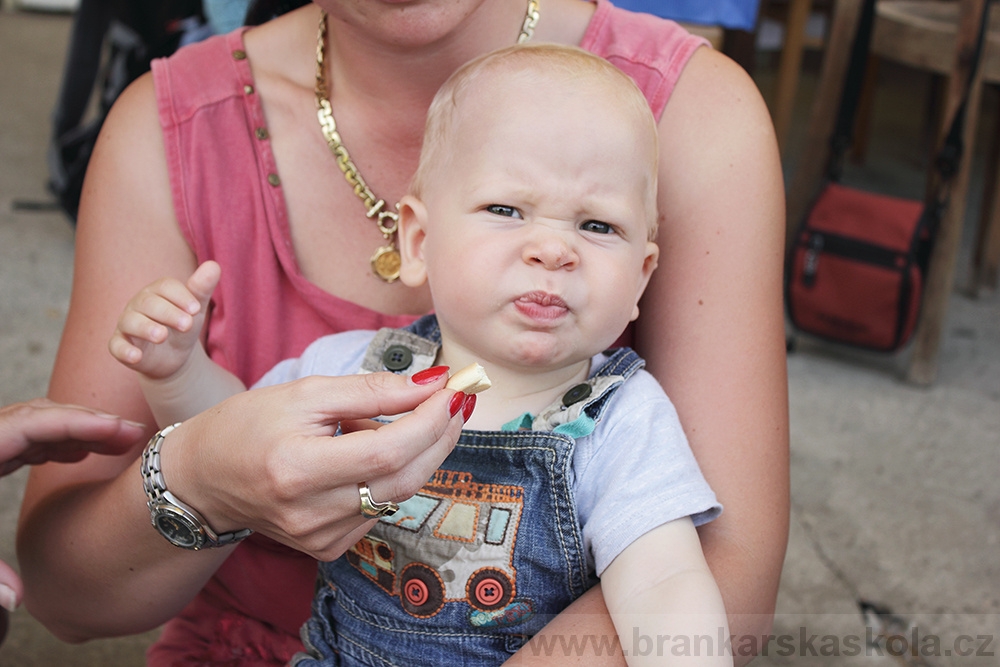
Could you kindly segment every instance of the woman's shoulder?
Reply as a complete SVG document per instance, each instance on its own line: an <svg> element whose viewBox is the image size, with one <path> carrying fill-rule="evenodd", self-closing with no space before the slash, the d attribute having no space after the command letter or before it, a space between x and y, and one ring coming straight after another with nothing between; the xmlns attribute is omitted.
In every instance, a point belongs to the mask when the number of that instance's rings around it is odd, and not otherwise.
<svg viewBox="0 0 1000 667"><path fill-rule="evenodd" d="M708 45L707 40L691 33L675 22L651 15L618 8L606 0L598 0L597 6L580 46L608 60L629 75L645 94L656 117L660 116L685 66L699 48Z"/></svg>
<svg viewBox="0 0 1000 667"><path fill-rule="evenodd" d="M687 44L701 45L708 44L707 39L693 34L675 21L650 14L617 7L609 0L596 0L596 7L581 46L585 48L594 48L622 57L646 58L683 47Z"/></svg>
<svg viewBox="0 0 1000 667"><path fill-rule="evenodd" d="M741 146L751 154L777 149L771 117L758 87L743 67L722 53L711 49L701 49L693 54L677 81L671 103L659 120L661 151L671 151L671 146L687 144L697 153L715 146L730 155L727 159L735 159L735 153ZM679 126L685 128L684 137L671 130ZM717 140L707 141L709 132Z"/></svg>

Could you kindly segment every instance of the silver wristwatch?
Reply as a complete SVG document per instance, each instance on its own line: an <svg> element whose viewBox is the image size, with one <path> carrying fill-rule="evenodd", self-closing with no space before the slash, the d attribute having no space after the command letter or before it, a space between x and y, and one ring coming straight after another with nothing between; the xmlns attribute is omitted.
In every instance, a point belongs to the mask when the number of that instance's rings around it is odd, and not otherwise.
<svg viewBox="0 0 1000 667"><path fill-rule="evenodd" d="M167 489L160 465L160 449L166 436L181 424L177 423L162 429L151 438L142 455L141 472L152 524L168 541L179 547L192 550L220 547L235 543L249 536L253 531L249 529L220 534L215 533L198 512L181 501Z"/></svg>

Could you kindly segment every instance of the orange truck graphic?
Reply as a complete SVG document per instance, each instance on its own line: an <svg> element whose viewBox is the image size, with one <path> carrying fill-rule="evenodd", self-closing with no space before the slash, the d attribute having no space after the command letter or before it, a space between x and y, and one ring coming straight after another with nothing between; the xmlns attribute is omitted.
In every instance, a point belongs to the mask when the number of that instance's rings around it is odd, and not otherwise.
<svg viewBox="0 0 1000 667"><path fill-rule="evenodd" d="M495 613L511 604L516 592L516 574L512 561L517 529L523 507L523 487L476 483L470 473L438 470L418 494L402 503L395 516L382 518L367 535L346 553L348 561L390 595L398 596L404 609L415 617L429 617L439 613L445 602L466 601L479 615Z"/></svg>

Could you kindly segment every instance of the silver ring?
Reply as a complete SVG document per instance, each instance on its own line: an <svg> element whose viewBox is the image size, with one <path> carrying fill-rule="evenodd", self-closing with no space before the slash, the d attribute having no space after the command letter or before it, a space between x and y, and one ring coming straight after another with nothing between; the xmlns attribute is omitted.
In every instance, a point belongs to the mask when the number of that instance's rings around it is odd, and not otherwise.
<svg viewBox="0 0 1000 667"><path fill-rule="evenodd" d="M367 518L379 518L385 516L391 516L397 512L399 508L399 504L392 502L375 502L372 497L370 489L366 483L359 483L358 485L360 496L360 511L363 516Z"/></svg>

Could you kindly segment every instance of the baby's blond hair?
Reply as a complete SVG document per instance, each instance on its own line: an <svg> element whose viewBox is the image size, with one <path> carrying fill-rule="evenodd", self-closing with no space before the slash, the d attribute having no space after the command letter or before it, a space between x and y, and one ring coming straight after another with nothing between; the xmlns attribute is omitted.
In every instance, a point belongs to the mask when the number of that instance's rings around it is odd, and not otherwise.
<svg viewBox="0 0 1000 667"><path fill-rule="evenodd" d="M540 85L553 80L582 88L588 86L603 89L642 130L636 133L636 142L645 138L652 143L649 187L652 204L649 225L649 240L655 239L657 223L656 208L657 158L656 123L645 97L633 80L606 60L577 47L554 44L541 43L516 45L485 54L467 63L453 73L436 94L429 108L419 165L411 183L410 192L419 199L428 186L434 169L447 158L448 142L463 95L477 82L498 74L525 78Z"/></svg>

